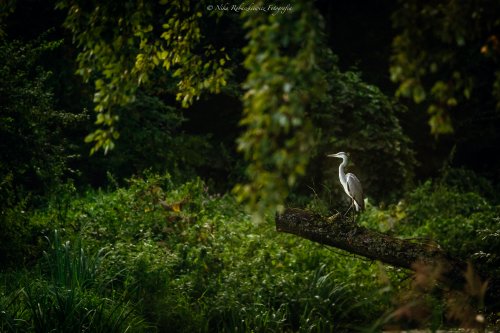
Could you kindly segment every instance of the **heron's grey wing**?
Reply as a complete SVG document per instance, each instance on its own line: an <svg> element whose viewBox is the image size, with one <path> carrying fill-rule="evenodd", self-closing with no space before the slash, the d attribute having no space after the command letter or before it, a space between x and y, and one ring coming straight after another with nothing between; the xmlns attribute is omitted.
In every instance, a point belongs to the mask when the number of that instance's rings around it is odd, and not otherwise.
<svg viewBox="0 0 500 333"><path fill-rule="evenodd" d="M349 172L346 176L346 181L349 193L351 196L355 201L362 211L363 209L364 211L364 201L363 192L362 188L361 183L357 177L353 174Z"/></svg>

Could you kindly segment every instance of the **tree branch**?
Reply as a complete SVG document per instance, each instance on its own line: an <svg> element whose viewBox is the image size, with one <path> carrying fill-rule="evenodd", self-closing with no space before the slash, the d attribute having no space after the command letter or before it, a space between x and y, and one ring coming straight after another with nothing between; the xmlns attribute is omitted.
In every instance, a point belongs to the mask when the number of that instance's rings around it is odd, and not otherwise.
<svg viewBox="0 0 500 333"><path fill-rule="evenodd" d="M439 278L441 282L455 289L463 290L466 281L464 276L467 266L463 261L452 257L435 245L425 244L397 238L359 226L342 218L340 214L329 218L302 209L287 208L284 213L276 216L276 231L293 234L319 243L341 249L370 259L377 260L393 266L416 270L416 264L421 263L437 268L442 273ZM499 294L490 282L490 298Z"/></svg>

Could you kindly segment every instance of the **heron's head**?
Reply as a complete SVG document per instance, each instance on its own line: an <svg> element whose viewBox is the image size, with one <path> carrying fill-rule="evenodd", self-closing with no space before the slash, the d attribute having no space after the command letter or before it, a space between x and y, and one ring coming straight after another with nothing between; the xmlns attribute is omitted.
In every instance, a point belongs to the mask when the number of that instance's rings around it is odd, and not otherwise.
<svg viewBox="0 0 500 333"><path fill-rule="evenodd" d="M349 157L349 154L344 152L337 152L339 153L327 155L327 157L335 157L339 158L346 159Z"/></svg>

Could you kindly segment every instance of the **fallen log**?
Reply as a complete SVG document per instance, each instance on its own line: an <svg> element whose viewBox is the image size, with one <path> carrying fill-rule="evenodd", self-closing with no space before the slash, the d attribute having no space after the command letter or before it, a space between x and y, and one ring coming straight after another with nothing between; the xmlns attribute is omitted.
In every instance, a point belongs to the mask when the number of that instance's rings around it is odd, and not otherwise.
<svg viewBox="0 0 500 333"><path fill-rule="evenodd" d="M350 253L398 267L416 270L419 264L429 265L440 270L439 280L453 289L463 290L466 283L465 274L468 265L462 260L451 256L437 246L398 238L360 226L343 218L341 214L331 217L327 217L305 210L293 208L288 208L281 214L277 215L275 221L277 231L293 234L312 241L344 250ZM497 300L499 295L496 282L488 278L489 282L487 295L489 299ZM482 276L484 282L488 277Z"/></svg>

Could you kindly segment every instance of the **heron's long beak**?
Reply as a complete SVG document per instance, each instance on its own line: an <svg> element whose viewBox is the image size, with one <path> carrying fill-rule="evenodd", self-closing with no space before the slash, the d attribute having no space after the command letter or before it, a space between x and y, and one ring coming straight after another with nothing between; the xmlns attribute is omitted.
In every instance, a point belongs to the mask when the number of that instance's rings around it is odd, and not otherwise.
<svg viewBox="0 0 500 333"><path fill-rule="evenodd" d="M338 154L329 154L331 155L327 155L327 157L338 157Z"/></svg>

